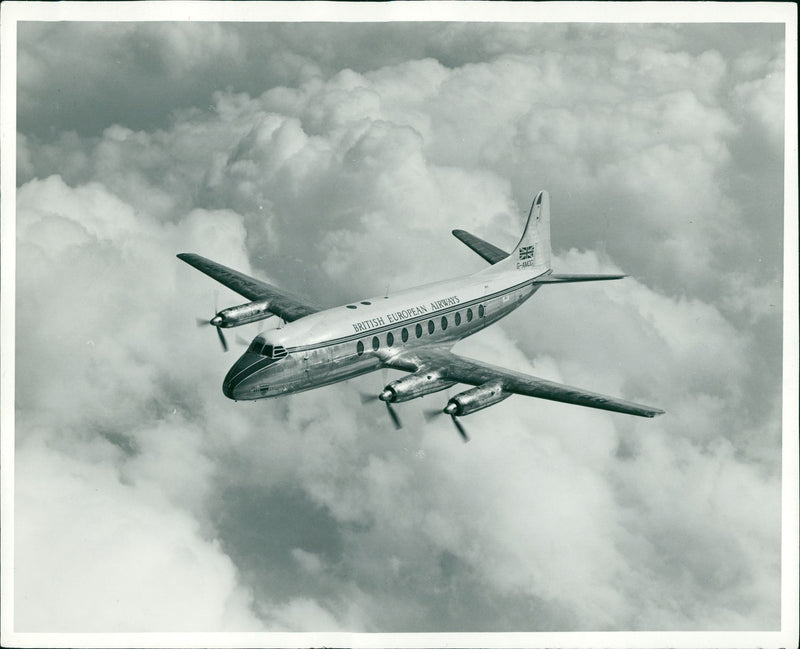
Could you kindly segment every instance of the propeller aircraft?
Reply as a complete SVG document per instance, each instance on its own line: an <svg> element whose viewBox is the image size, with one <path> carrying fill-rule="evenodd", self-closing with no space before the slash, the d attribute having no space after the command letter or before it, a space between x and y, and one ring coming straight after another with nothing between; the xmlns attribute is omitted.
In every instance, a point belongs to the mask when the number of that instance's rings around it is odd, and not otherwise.
<svg viewBox="0 0 800 649"><path fill-rule="evenodd" d="M260 332L228 372L221 387L225 396L236 401L276 397L325 386L386 367L409 373L387 384L375 398L384 402L397 428L400 420L391 406L462 384L473 386L451 397L439 414L448 414L465 441L469 439L458 418L477 412L517 394L644 417L663 414L663 410L553 382L460 356L449 350L455 343L483 329L509 314L544 286L568 283L622 279L625 275L554 274L551 267L549 194L543 190L534 197L522 236L511 254L461 229L451 233L491 265L476 273L325 309L309 303L274 286L195 254L183 253L176 256L251 301L219 311L211 320L202 322L216 327L224 350L228 350L222 330L277 316L285 323L281 327Z"/></svg>

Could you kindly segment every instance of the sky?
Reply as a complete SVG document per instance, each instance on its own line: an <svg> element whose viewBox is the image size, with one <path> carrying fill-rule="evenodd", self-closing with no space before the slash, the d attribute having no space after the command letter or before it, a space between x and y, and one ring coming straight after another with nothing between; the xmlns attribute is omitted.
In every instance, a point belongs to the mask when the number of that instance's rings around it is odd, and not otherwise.
<svg viewBox="0 0 800 649"><path fill-rule="evenodd" d="M28 23L19 24L16 230L15 629L21 631L760 631L780 629L782 283L784 54L781 24L296 23ZM179 251L202 254L327 306L480 270L486 263L449 234L460 227L510 250L539 189L550 191L555 272L627 273L621 282L545 288L504 321L457 345L454 351L527 373L663 408L668 413L654 421L516 396L463 420L472 440L465 445L445 416L427 423L422 411L444 406L443 393L397 406L405 428L396 431L381 404L361 404L360 393L376 393L399 372L374 375L284 398L236 404L222 396L221 379L241 348L223 354L212 329L194 321L245 300L174 258ZM228 332L250 341L259 324Z"/></svg>

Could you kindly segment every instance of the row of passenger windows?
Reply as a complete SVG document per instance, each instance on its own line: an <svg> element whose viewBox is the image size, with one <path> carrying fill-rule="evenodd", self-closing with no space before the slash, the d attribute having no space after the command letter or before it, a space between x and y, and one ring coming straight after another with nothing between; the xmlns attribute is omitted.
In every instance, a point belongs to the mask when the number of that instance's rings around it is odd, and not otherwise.
<svg viewBox="0 0 800 649"><path fill-rule="evenodd" d="M417 323L414 329L415 338L422 338L424 330L422 323ZM395 344L395 335L391 332L386 333L386 344L389 348ZM403 327L400 333L400 337L403 343L408 341L410 334L407 328ZM427 330L429 334L434 334L436 326L434 320L429 320L427 324ZM379 349L381 343L377 335L372 338L372 349L376 351ZM448 329L448 320L447 316L442 316L440 323L442 331ZM462 321L462 316L460 312L455 312L454 319L455 326L459 326ZM357 354L362 355L365 349L363 341L357 341ZM466 309L466 321L469 322L473 320L474 316L472 308ZM484 317L485 313L485 309L484 305L480 305L478 309L478 317Z"/></svg>

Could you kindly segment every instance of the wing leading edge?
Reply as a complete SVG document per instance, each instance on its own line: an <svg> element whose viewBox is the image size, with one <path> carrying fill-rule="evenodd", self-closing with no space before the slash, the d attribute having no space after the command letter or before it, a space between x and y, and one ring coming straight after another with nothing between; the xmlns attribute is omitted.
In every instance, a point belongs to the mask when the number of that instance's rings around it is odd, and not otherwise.
<svg viewBox="0 0 800 649"><path fill-rule="evenodd" d="M296 320L321 310L316 306L302 301L298 298L272 285L239 272L197 254L189 253L177 254L178 258L248 299L252 301L257 300L268 300L268 311L288 322Z"/></svg>
<svg viewBox="0 0 800 649"><path fill-rule="evenodd" d="M500 381L504 391L515 394L535 397L577 405L651 418L664 413L663 410L588 391L498 367L454 354L447 350L430 349L401 353L383 362L387 367L412 372L435 369L441 378L474 386L482 385L490 381Z"/></svg>

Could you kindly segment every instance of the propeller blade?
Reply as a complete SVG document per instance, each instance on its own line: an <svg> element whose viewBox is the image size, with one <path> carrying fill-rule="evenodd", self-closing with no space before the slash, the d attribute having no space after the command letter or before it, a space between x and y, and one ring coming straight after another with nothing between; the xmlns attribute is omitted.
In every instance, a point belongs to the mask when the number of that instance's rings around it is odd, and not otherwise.
<svg viewBox="0 0 800 649"><path fill-rule="evenodd" d="M386 406L389 414L391 418L396 430L400 430L402 427L399 417L396 412L392 407L390 402L386 401Z"/></svg>
<svg viewBox="0 0 800 649"><path fill-rule="evenodd" d="M380 400L386 404L387 410L394 426L398 430L402 428L402 424L397 413L391 405L391 401L394 397L393 392L387 388L384 388L380 394L376 395L372 393L367 393L359 392L360 399L363 405L365 404ZM384 383L386 379L386 370L384 367Z"/></svg>
<svg viewBox="0 0 800 649"><path fill-rule="evenodd" d="M359 392L359 396L362 404L366 404L381 400L385 402L389 414L395 428L398 430L402 428L402 424L397 413L394 409L389 401L382 399L380 395Z"/></svg>
<svg viewBox="0 0 800 649"><path fill-rule="evenodd" d="M221 327L216 327L217 333L224 352L228 352L228 346L225 338L223 333L221 329Z"/></svg>
<svg viewBox="0 0 800 649"><path fill-rule="evenodd" d="M451 419L456 428L462 437L465 443L469 441L469 438L464 427L458 419L456 415L452 413Z"/></svg>
<svg viewBox="0 0 800 649"><path fill-rule="evenodd" d="M209 320L200 318L196 318L196 323L198 327L208 326L210 324Z"/></svg>
<svg viewBox="0 0 800 649"><path fill-rule="evenodd" d="M447 410L428 410L423 412L424 419L429 422L444 414L449 414L455 427L465 442L469 442L469 437L463 425L458 418L453 412L447 412Z"/></svg>

